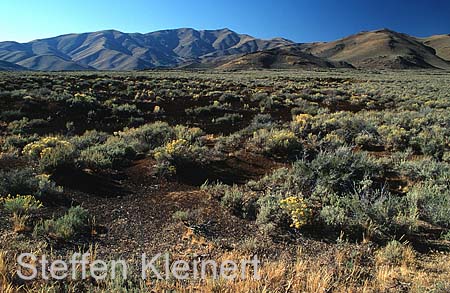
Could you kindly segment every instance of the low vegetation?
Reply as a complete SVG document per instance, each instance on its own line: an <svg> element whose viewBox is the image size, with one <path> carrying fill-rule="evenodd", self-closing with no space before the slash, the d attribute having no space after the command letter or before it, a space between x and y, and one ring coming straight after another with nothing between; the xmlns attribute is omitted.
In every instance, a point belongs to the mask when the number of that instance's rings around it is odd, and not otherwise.
<svg viewBox="0 0 450 293"><path fill-rule="evenodd" d="M192 291L223 292L445 292L449 290L450 206L450 106L447 86L448 74L444 72L358 72L341 70L326 72L220 72L64 73L2 73L0 81L0 216L0 292L56 292L63 291L92 292ZM88 251L104 259L135 258L137 253L169 252L172 257L191 261L206 256L217 259L262 257L261 280L202 280L141 280L138 272L133 272L128 280L105 280L94 282L19 282L14 270L14 257L23 251L65 259L74 251Z"/></svg>

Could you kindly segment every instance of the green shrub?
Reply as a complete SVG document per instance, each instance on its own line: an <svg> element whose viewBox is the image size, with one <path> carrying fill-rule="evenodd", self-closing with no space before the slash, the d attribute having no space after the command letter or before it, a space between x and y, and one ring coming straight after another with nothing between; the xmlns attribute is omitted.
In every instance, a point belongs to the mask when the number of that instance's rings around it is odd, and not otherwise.
<svg viewBox="0 0 450 293"><path fill-rule="evenodd" d="M6 211L12 214L21 215L25 215L30 213L42 207L42 203L37 200L33 196L29 195L21 196L23 195L17 195L13 197L10 195L7 197L2 199L3 207Z"/></svg>
<svg viewBox="0 0 450 293"><path fill-rule="evenodd" d="M34 176L37 180L37 189L34 194L39 197L49 196L59 194L63 192L63 188L61 186L57 186L55 182L51 180L50 181L50 176L46 174L42 174Z"/></svg>
<svg viewBox="0 0 450 293"><path fill-rule="evenodd" d="M244 195L243 191L237 186L235 185L231 187L226 189L225 190L224 194L221 200L221 204L225 207L230 210L235 214L238 215L242 215L243 211L244 199Z"/></svg>
<svg viewBox="0 0 450 293"><path fill-rule="evenodd" d="M407 194L406 198L409 210L418 214L419 217L433 224L439 225L450 228L450 193L448 185L443 185L433 181L428 181L414 186Z"/></svg>
<svg viewBox="0 0 450 293"><path fill-rule="evenodd" d="M444 153L449 143L448 137L449 133L447 129L437 126L433 126L432 128L426 129L422 131L416 136L415 140L423 154L427 155L439 160L443 158Z"/></svg>
<svg viewBox="0 0 450 293"><path fill-rule="evenodd" d="M83 150L89 147L97 145L104 143L107 139L108 138L108 134L104 132L100 132L96 130L87 130L83 135L79 136L75 136L70 139L70 142L79 150Z"/></svg>
<svg viewBox="0 0 450 293"><path fill-rule="evenodd" d="M0 195L13 194L33 194L37 197L40 198L46 195L51 195L58 194L62 192L62 187L56 186L55 182L51 181L49 176L42 174L37 176L31 168L24 168L19 170L0 171Z"/></svg>
<svg viewBox="0 0 450 293"><path fill-rule="evenodd" d="M292 211L283 208L280 203L291 197L303 199L308 206L303 212L303 216L299 215L303 224L304 220L313 221L319 220L330 226L342 226L365 227L370 221L391 227L390 221L396 217L402 206L396 204L395 199L391 199L391 195L382 190L378 191L374 189L376 185L373 180L377 178L381 170L380 166L373 160L363 153L353 153L349 148L341 148L333 152L322 152L310 161L304 159L294 162L291 168L280 168L256 182L251 180L246 186L251 190L258 192L262 190L267 190L263 195L257 199L257 222L272 233L281 228L286 230L293 221ZM319 211L319 218L314 218L316 208L308 207L321 207ZM395 221L391 224L395 229Z"/></svg>
<svg viewBox="0 0 450 293"><path fill-rule="evenodd" d="M295 164L300 165L305 164L307 165L293 170L303 170L306 168L312 170L313 172L311 180L315 180L315 191L328 191L340 193L347 193L353 191L356 182L363 180L364 178L373 179L381 174L381 169L375 160L363 153L353 153L349 148L340 148L333 152L322 152L318 154L316 158L309 163L305 163L304 161L299 161Z"/></svg>
<svg viewBox="0 0 450 293"><path fill-rule="evenodd" d="M379 138L374 135L375 134L369 133L361 133L357 135L354 140L355 144L361 147L362 149L366 150L370 149L375 146L378 146L380 143Z"/></svg>
<svg viewBox="0 0 450 293"><path fill-rule="evenodd" d="M30 195L23 196L21 195L17 195L13 197L9 195L7 198L0 199L0 203L2 203L5 210L11 214L11 219L14 231L17 232L23 232L29 230L27 222L31 213L41 208L42 207L42 203L34 197Z"/></svg>
<svg viewBox="0 0 450 293"><path fill-rule="evenodd" d="M254 133L251 142L264 151L267 155L274 156L287 156L293 158L301 153L302 149L302 145L295 133L289 130L285 129L273 129L273 128L269 130L265 129L260 129Z"/></svg>
<svg viewBox="0 0 450 293"><path fill-rule="evenodd" d="M185 109L185 111L186 115L191 116L197 116L199 117L217 114L221 113L225 110L229 109L230 108L228 104L222 104L218 101L214 101L214 103L210 105L190 108Z"/></svg>
<svg viewBox="0 0 450 293"><path fill-rule="evenodd" d="M368 233L379 232L387 233L394 232L406 223L399 219L404 211L404 203L401 199L394 196L384 190L374 190L365 186L358 186L353 193L342 195L333 194L328 196L328 199L320 211L320 218L328 225L344 230L369 230L375 227L376 231L367 231Z"/></svg>
<svg viewBox="0 0 450 293"><path fill-rule="evenodd" d="M77 206L69 209L65 215L57 219L52 219L43 221L35 226L34 233L35 236L46 235L57 239L66 240L66 241L74 238L82 233L89 225L89 216L88 211L81 207Z"/></svg>
<svg viewBox="0 0 450 293"><path fill-rule="evenodd" d="M231 93L224 93L220 96L219 101L222 102L230 102L228 103L235 102L239 102L241 98L241 97L235 94Z"/></svg>
<svg viewBox="0 0 450 293"><path fill-rule="evenodd" d="M267 192L257 200L258 211L256 219L256 222L260 230L265 234L273 236L277 234L279 231L281 229L289 227L290 219L289 215L282 209L280 204L280 200L284 198L284 194Z"/></svg>
<svg viewBox="0 0 450 293"><path fill-rule="evenodd" d="M258 114L253 117L253 118L249 125L244 129L240 132L248 133L251 134L260 129L267 128L271 128L274 123L274 122L270 114Z"/></svg>
<svg viewBox="0 0 450 293"><path fill-rule="evenodd" d="M403 264L409 265L413 263L415 258L415 253L412 248L408 245L403 244L395 240L392 240L383 248L376 252L376 260L378 264L395 266L399 266Z"/></svg>
<svg viewBox="0 0 450 293"><path fill-rule="evenodd" d="M441 162L437 161L432 158L428 157L424 157L419 159L413 160L402 159L397 162L394 162L394 168L402 175L408 178L414 182L422 181L433 180L439 183L443 183L448 182L450 171L450 164L446 162Z"/></svg>
<svg viewBox="0 0 450 293"><path fill-rule="evenodd" d="M112 109L113 114L118 115L124 115L128 116L133 115L138 115L142 114L140 110L135 106L137 105L125 103L127 104L118 105L114 105Z"/></svg>
<svg viewBox="0 0 450 293"><path fill-rule="evenodd" d="M22 153L26 156L30 158L38 161L41 171L52 172L60 167L67 166L72 166L77 155L77 151L74 145L68 141L59 137L44 137L37 141L30 143L24 147Z"/></svg>
<svg viewBox="0 0 450 293"><path fill-rule="evenodd" d="M230 114L228 113L223 116L218 118L213 119L213 122L217 124L229 124L233 125L242 120L243 116L239 114L234 114L236 113Z"/></svg>
<svg viewBox="0 0 450 293"><path fill-rule="evenodd" d="M77 156L77 151L73 145L58 145L54 147L42 153L41 152L41 157L39 160L39 167L42 172L49 172L51 173L58 169L62 167L70 167L74 166L74 163Z"/></svg>
<svg viewBox="0 0 450 293"><path fill-rule="evenodd" d="M66 102L70 108L85 109L93 109L98 103L96 98L90 95L82 93L77 93L67 99L66 98Z"/></svg>
<svg viewBox="0 0 450 293"><path fill-rule="evenodd" d="M26 145L35 141L39 138L36 134L30 136L26 135L19 134L17 135L11 135L4 137L2 141L3 141L1 148L2 151L11 152L15 152L17 153L23 149Z"/></svg>
<svg viewBox="0 0 450 293"><path fill-rule="evenodd" d="M198 142L199 142L200 138L205 134L200 128L196 127L188 127L181 125L176 125L173 129L174 132L177 139L183 139L191 143ZM167 143L167 140L163 141Z"/></svg>
<svg viewBox="0 0 450 293"><path fill-rule="evenodd" d="M177 168L182 168L186 166L199 165L205 164L209 159L209 151L207 147L202 146L196 142L192 143L184 139L177 139L167 143L165 146L154 149L153 155L157 162L160 175L164 173L175 173Z"/></svg>
<svg viewBox="0 0 450 293"><path fill-rule="evenodd" d="M141 152L146 152L155 148L163 145L169 141L175 138L176 133L173 128L169 126L166 122L157 122L150 124L146 124L137 128L126 128L122 131L117 133L118 137L119 137L131 144L136 151Z"/></svg>
<svg viewBox="0 0 450 293"><path fill-rule="evenodd" d="M296 107L294 107L291 111L292 115L305 114L315 115L319 112L320 108L318 104L314 102L310 102L306 100L301 99L297 99L295 102Z"/></svg>
<svg viewBox="0 0 450 293"><path fill-rule="evenodd" d="M136 154L135 150L124 138L115 136L111 136L102 144L93 146L81 151L80 155L78 159L81 164L87 167L95 169L108 168L118 168L127 165L131 160L135 158Z"/></svg>
<svg viewBox="0 0 450 293"><path fill-rule="evenodd" d="M378 132L381 136L387 149L392 150L403 150L407 148L409 144L410 134L405 128L392 125L383 125L378 128Z"/></svg>
<svg viewBox="0 0 450 293"><path fill-rule="evenodd" d="M42 119L31 119L31 120L26 117L24 117L20 120L16 120L9 123L7 127L8 131L13 134L19 134L32 133L36 132L36 130L44 127L48 125L49 121Z"/></svg>
<svg viewBox="0 0 450 293"><path fill-rule="evenodd" d="M0 195L15 194L34 194L38 187L38 181L35 177L32 168L25 168L23 169L6 171L0 170Z"/></svg>

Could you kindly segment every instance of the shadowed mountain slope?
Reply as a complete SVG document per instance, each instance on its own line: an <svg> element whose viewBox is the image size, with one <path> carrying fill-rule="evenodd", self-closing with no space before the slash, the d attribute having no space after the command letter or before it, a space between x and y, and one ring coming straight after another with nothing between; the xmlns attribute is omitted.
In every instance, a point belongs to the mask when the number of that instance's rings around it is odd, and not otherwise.
<svg viewBox="0 0 450 293"><path fill-rule="evenodd" d="M299 68L304 69L329 68L351 68L352 66L345 62L335 62L314 56L308 53L303 52L300 46L296 45L289 45L291 46L286 46L249 54L235 59L220 66L217 68L224 69L289 69Z"/></svg>
<svg viewBox="0 0 450 293"><path fill-rule="evenodd" d="M12 63L4 61L0 61L0 71L16 71L27 70L27 69L19 65Z"/></svg>
<svg viewBox="0 0 450 293"><path fill-rule="evenodd" d="M180 29L159 31L146 34L134 33L127 33L111 30L88 33L64 35L52 38L37 40L24 44L13 42L0 42L0 60L18 64L30 69L41 70L85 70L89 69L106 70L128 70L145 69L157 67L173 67L186 62L208 58L253 52L293 43L284 39L262 40L250 36L238 34L228 29L199 31L187 28Z"/></svg>

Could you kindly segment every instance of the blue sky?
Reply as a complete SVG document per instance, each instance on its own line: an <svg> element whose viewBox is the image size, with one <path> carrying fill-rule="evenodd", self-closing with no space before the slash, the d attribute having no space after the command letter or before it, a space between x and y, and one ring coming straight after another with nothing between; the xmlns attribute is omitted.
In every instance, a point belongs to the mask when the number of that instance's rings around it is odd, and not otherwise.
<svg viewBox="0 0 450 293"><path fill-rule="evenodd" d="M197 29L214 29L227 27L240 33L244 33L263 38L280 36L299 42L324 41L332 40L364 30L371 30L385 27L417 36L450 33L450 0L379 0L375 1L365 0L283 0L276 1L262 0L258 1L232 0L225 1L187 0L89 0L66 1L60 0L0 0L0 41L13 40L22 42L69 33L76 33L108 29L115 29L126 32L148 32L163 29L190 27Z"/></svg>

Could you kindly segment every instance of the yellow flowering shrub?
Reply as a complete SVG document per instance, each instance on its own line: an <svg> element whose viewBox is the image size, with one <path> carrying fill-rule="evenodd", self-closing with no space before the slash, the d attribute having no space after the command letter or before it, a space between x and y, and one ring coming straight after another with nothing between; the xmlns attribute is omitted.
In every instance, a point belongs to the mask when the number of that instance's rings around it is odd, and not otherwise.
<svg viewBox="0 0 450 293"><path fill-rule="evenodd" d="M1 199L0 203L1 202L5 210L15 215L22 215L27 214L32 211L36 210L42 207L42 203L38 200L36 200L34 196L28 195L19 195L13 196L9 195L5 198Z"/></svg>
<svg viewBox="0 0 450 293"><path fill-rule="evenodd" d="M189 142L193 142L203 136L204 134L203 130L197 127L187 127L182 125L178 125L174 127L175 135L177 139L183 139L188 141Z"/></svg>
<svg viewBox="0 0 450 293"><path fill-rule="evenodd" d="M70 165L74 162L76 155L76 147L70 142L65 140L58 137L45 137L37 141L33 142L25 146L22 152L24 156L27 156L34 159L38 160L39 164L39 168L44 172L52 172L58 168L65 165Z"/></svg>
<svg viewBox="0 0 450 293"><path fill-rule="evenodd" d="M269 130L265 129L261 129L258 131L253 133L253 142L255 143L264 149L266 153L271 154L285 154L289 155L294 153L301 149L301 143L297 136L296 136L294 132L288 129L280 129L282 130L274 129Z"/></svg>
<svg viewBox="0 0 450 293"><path fill-rule="evenodd" d="M331 133L326 134L324 138L323 139L324 142L336 145L344 145L345 143L345 138L335 132L331 132Z"/></svg>
<svg viewBox="0 0 450 293"><path fill-rule="evenodd" d="M154 158L157 162L157 173L162 174L175 174L178 166L185 164L189 164L194 162L199 164L203 164L206 160L208 156L206 154L208 148L197 143L188 141L188 140L182 138L178 138L169 142L163 146L155 149L153 153Z"/></svg>
<svg viewBox="0 0 450 293"><path fill-rule="evenodd" d="M22 152L23 155L31 157L36 159L40 159L51 153L53 149L57 148L68 149L73 149L74 147L70 142L62 139L58 137L54 137L50 136L51 137L45 137L37 141L27 144L24 148Z"/></svg>
<svg viewBox="0 0 450 293"><path fill-rule="evenodd" d="M183 139L177 139L168 143L165 147L165 152L169 155L173 155L180 152L181 151L187 147L188 147L188 143L187 140Z"/></svg>
<svg viewBox="0 0 450 293"><path fill-rule="evenodd" d="M300 131L302 131L305 129L312 118L312 115L308 114L298 114L300 115L295 115L293 118L293 124L294 128Z"/></svg>
<svg viewBox="0 0 450 293"><path fill-rule="evenodd" d="M405 129L403 127L399 127L395 125L381 125L378 129L379 134L381 135L386 147L391 150L402 150L408 146L409 138L409 132Z"/></svg>
<svg viewBox="0 0 450 293"><path fill-rule="evenodd" d="M287 212L290 216L292 220L291 227L298 229L307 224L311 216L311 212L303 198L292 196L284 199L280 200L280 204L281 208Z"/></svg>

